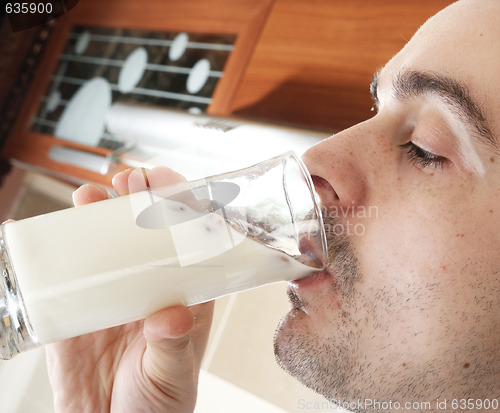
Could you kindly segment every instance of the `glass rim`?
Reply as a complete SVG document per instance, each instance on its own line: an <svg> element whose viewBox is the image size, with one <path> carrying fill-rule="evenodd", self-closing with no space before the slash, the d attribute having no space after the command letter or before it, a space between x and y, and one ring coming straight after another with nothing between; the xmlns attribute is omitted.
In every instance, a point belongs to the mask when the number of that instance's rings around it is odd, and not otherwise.
<svg viewBox="0 0 500 413"><path fill-rule="evenodd" d="M321 248L321 264L326 268L328 261L328 255L327 240L324 227L323 216L319 204L319 196L317 193L310 173L302 159L293 151L287 151L274 158L285 157L293 159L300 169L310 193L313 203L314 212L319 225L319 230L316 236L319 237Z"/></svg>

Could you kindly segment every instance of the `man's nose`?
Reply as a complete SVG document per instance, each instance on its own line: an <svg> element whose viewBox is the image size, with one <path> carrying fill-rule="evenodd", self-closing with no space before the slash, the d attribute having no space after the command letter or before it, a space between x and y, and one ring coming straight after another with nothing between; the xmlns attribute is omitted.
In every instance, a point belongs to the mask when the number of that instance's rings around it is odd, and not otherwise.
<svg viewBox="0 0 500 413"><path fill-rule="evenodd" d="M320 197L323 206L332 206L349 208L363 204L366 197L366 187L365 172L363 162L363 140L355 138L358 133L354 127L333 136L313 146L304 154L303 159L312 176L316 191Z"/></svg>
<svg viewBox="0 0 500 413"><path fill-rule="evenodd" d="M329 182L324 178L320 176L316 175L312 175L313 182L316 192L319 196L323 205L334 205L339 202L339 198L337 194Z"/></svg>

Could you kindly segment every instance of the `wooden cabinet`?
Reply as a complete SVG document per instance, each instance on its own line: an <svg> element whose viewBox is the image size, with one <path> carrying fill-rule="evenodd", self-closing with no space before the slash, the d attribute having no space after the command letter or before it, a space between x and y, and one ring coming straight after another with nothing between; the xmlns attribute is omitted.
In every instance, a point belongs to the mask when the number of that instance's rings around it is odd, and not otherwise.
<svg viewBox="0 0 500 413"><path fill-rule="evenodd" d="M111 175L105 175L51 160L47 155L53 146L73 148L103 156L109 155L113 150L102 146L88 145L55 137L32 126L33 119L38 116L43 99L49 99L47 95L74 27L116 28L141 32L210 34L233 36L233 46L205 111L215 115L236 115L254 120L285 123L315 129L336 131L370 117L371 100L368 87L372 74L403 46L421 24L429 17L453 1L447 0L382 0L375 2L367 0L233 0L144 0L80 0L77 6L59 21L49 42L3 152L5 157L73 178L109 184Z"/></svg>
<svg viewBox="0 0 500 413"><path fill-rule="evenodd" d="M45 116L55 92L61 92L55 104L56 112L81 92L88 80L86 71L98 69L88 77L101 79L114 94L116 87L116 74L106 74L106 60L110 69L126 60L125 55L120 62L110 50L116 50L116 45L126 43L133 48L143 48L146 44L153 48L165 50L175 34L188 33L195 39L192 49L198 52L204 49L207 43L201 44L199 36L232 39L230 43L231 48L216 86L208 101L207 111L213 114L226 115L230 113L232 102L259 35L272 5L272 0L240 0L233 2L225 0L168 0L149 0L145 1L129 0L81 0L74 9L58 21L39 65L24 103L3 150L3 156L61 175L106 184L110 184L111 174L105 175L51 159L48 155L53 147L75 149L91 155L108 156L113 150L102 145L88 144L82 140L57 138L57 128L50 125L61 121L65 111L56 119ZM170 93L168 86L160 85L162 90L150 81L150 88L142 88L141 102L151 103L147 98L162 92L164 96L179 96L183 93ZM152 63L148 60L148 72L165 73L191 69L166 62ZM92 56L82 52L81 43L86 43L83 35L81 40L73 37L90 33L99 44L95 47L99 53ZM87 107L80 108L83 112L97 110L98 98L96 94L95 103L88 99ZM95 67L83 68L78 76L69 70L79 63ZM198 96L198 91L192 93L184 92L186 98ZM119 99L127 94L118 89ZM81 127L86 127L84 114ZM95 88L87 92L91 98Z"/></svg>
<svg viewBox="0 0 500 413"><path fill-rule="evenodd" d="M233 111L246 116L335 131L351 126L372 116L371 109L372 103L369 91L369 84L375 71L382 66L403 47L417 29L431 16L454 1L448 0L373 0L277 0L261 36L233 104Z"/></svg>

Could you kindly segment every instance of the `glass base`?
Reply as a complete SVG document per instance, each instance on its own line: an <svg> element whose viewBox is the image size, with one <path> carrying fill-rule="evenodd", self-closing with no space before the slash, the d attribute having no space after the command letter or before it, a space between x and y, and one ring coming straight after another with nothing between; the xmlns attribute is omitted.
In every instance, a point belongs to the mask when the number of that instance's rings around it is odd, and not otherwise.
<svg viewBox="0 0 500 413"><path fill-rule="evenodd" d="M39 346L39 345L28 322L16 278L11 267L7 251L2 238L2 232L0 227L0 271L1 275L0 284L0 358L5 360L10 359L20 352Z"/></svg>

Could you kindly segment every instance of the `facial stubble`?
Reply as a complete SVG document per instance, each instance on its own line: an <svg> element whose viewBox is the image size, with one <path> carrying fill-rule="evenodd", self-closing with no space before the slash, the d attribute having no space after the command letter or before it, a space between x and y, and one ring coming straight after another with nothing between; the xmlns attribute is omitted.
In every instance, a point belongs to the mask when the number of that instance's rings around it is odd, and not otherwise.
<svg viewBox="0 0 500 413"><path fill-rule="evenodd" d="M336 400L340 397L353 398L357 395L353 393L350 383L359 379L359 366L353 354L357 354L357 334L353 328L355 321L352 317L353 311L348 311L356 302L356 294L355 286L360 277L357 260L347 235L338 235L339 222L335 219L327 215L323 217L328 242L329 270L334 276L328 288L321 291L313 301L305 301L292 289L288 290L291 307L290 311L281 322L275 334L274 347L276 358L280 366L308 387L331 400ZM307 317L307 310L315 311L320 306L326 306L326 314L336 314L335 319L329 320L331 326L328 330L334 333L330 337L325 337L313 328L304 329L291 327L297 317ZM334 308L339 300L342 304L342 310ZM336 228L336 235L329 233L328 228ZM343 328L339 330L339 322Z"/></svg>

